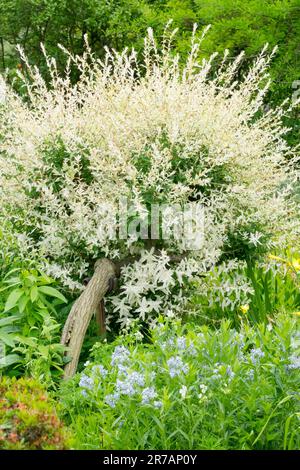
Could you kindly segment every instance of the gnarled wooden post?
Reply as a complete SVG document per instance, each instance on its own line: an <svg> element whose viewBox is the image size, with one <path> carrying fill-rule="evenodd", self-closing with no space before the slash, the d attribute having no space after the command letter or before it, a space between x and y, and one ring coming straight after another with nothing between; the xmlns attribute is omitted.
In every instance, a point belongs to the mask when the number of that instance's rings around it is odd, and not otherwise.
<svg viewBox="0 0 300 470"><path fill-rule="evenodd" d="M76 371L81 350L86 331L92 316L99 308L100 303L109 288L110 279L116 277L116 268L113 262L106 259L101 259L96 261L94 274L83 292L73 305L63 329L61 343L68 347L68 354L72 359L66 366L64 372L64 378L72 377Z"/></svg>
<svg viewBox="0 0 300 470"><path fill-rule="evenodd" d="M95 312L100 334L105 332L105 320L103 298L107 291L114 287L114 282L110 282L120 276L122 267L134 262L139 259L139 255L135 256L131 256L115 263L105 258L96 261L94 274L88 283L85 289L73 305L63 329L61 343L69 348L68 354L72 359L66 366L64 372L64 378L72 377L76 371L81 350L86 331L92 316ZM169 255L170 262L179 262L188 255L184 254L180 255ZM161 254L160 249L153 253Z"/></svg>

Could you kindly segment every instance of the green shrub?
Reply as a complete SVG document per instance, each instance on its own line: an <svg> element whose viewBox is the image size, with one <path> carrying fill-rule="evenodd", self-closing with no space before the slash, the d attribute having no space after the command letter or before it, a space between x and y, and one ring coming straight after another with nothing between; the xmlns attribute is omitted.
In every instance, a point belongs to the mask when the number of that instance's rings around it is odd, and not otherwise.
<svg viewBox="0 0 300 470"><path fill-rule="evenodd" d="M31 267L27 269L16 267L8 272L1 281L0 295L2 299L3 308L0 301L0 370L4 370L6 374L18 376L28 373L49 384L61 376L64 363L64 348L59 342L60 326L55 319L58 307L67 300L53 285L53 280L43 273Z"/></svg>
<svg viewBox="0 0 300 470"><path fill-rule="evenodd" d="M297 318L281 315L275 324L251 326L245 321L239 331L231 329L229 322L222 321L220 329L216 330L189 324L182 326L178 323L161 323L153 330L148 342L140 343L141 333L136 332L110 345L99 344L93 348L94 361L85 365L86 369L64 385L61 392L65 415L77 435L76 447L89 449L296 449L300 446L299 422L300 400L299 392L300 380L299 372L300 362L299 353L300 339Z"/></svg>
<svg viewBox="0 0 300 470"><path fill-rule="evenodd" d="M70 442L70 437L63 424L57 415L55 408L46 393L43 387L36 381L32 379L10 379L7 377L1 377L0 382L0 449L40 450L49 449L68 449Z"/></svg>

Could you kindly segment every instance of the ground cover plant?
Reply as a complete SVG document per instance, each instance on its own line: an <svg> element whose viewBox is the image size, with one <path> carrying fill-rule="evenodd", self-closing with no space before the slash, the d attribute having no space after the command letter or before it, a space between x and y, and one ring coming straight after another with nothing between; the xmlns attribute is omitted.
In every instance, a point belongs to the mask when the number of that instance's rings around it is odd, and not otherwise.
<svg viewBox="0 0 300 470"><path fill-rule="evenodd" d="M71 444L70 435L68 431L60 420L55 409L54 402L48 397L46 392L39 382L29 379L22 378L18 380L5 377L0 378L0 389L1 393L0 404L0 449L39 450L57 450L69 448Z"/></svg>
<svg viewBox="0 0 300 470"><path fill-rule="evenodd" d="M262 324L253 329L245 319L238 331L231 328L229 321L223 320L219 329L212 330L206 326L188 325L162 320L152 331L147 343L141 342L143 335L138 331L117 340L111 344L95 344L91 360L85 364L84 370L62 388L62 399L65 417L78 439L77 447L85 449L299 449L299 417L300 407L299 384L299 368L300 334L298 321L284 314L276 318L276 323Z"/></svg>

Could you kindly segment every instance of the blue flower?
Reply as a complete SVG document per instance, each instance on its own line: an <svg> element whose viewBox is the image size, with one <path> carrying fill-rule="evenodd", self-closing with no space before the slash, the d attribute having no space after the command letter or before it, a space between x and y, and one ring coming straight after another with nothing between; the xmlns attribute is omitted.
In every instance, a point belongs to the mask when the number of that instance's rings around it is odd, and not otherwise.
<svg viewBox="0 0 300 470"><path fill-rule="evenodd" d="M158 400L157 400L153 402L153 405L154 407L159 409L162 408L163 404L162 401Z"/></svg>
<svg viewBox="0 0 300 470"><path fill-rule="evenodd" d="M161 343L161 349L164 351L168 351L169 349L173 349L175 345L174 339L171 337L169 338L165 341Z"/></svg>
<svg viewBox="0 0 300 470"><path fill-rule="evenodd" d="M222 365L218 362L216 362L212 371L211 379L219 381L221 378L222 380L222 375L220 373L220 367L222 367Z"/></svg>
<svg viewBox="0 0 300 470"><path fill-rule="evenodd" d="M300 356L297 356L294 354L289 357L290 363L287 367L292 370L293 369L299 369L300 367Z"/></svg>
<svg viewBox="0 0 300 470"><path fill-rule="evenodd" d="M126 348L123 346L116 346L111 358L111 365L117 365L122 364L128 360L130 355L130 351Z"/></svg>
<svg viewBox="0 0 300 470"><path fill-rule="evenodd" d="M187 350L188 354L192 355L190 356L195 356L197 355L197 351L193 342L190 342L189 346Z"/></svg>
<svg viewBox="0 0 300 470"><path fill-rule="evenodd" d="M169 366L169 371L170 375L172 378L181 374L182 373L186 374L187 373L189 368L188 364L184 363L180 357L181 356L172 356L167 362L168 368Z"/></svg>
<svg viewBox="0 0 300 470"><path fill-rule="evenodd" d="M145 379L143 375L138 372L134 371L129 374L128 374L124 380L117 379L116 386L118 393L125 395L131 396L135 394L136 392L135 385L143 387L145 383Z"/></svg>
<svg viewBox="0 0 300 470"><path fill-rule="evenodd" d="M234 378L235 374L233 371L231 366L229 364L226 369L226 373L229 377L230 381L231 380Z"/></svg>
<svg viewBox="0 0 300 470"><path fill-rule="evenodd" d="M101 365L94 365L91 370L93 375L99 374L100 375L104 378L106 377L108 373L107 369L103 368L105 367Z"/></svg>
<svg viewBox="0 0 300 470"><path fill-rule="evenodd" d="M151 400L153 400L157 397L157 393L154 388L155 387L146 387L142 392L142 404L149 404Z"/></svg>
<svg viewBox="0 0 300 470"><path fill-rule="evenodd" d="M186 338L182 336L177 338L177 348L181 351L185 350L187 347Z"/></svg>
<svg viewBox="0 0 300 470"><path fill-rule="evenodd" d="M93 386L94 386L94 382L93 378L90 377L84 374L83 373L80 379L79 384L79 385L81 388L85 388L91 390L92 390Z"/></svg>
<svg viewBox="0 0 300 470"><path fill-rule="evenodd" d="M145 382L145 380L144 376L140 373L134 371L129 375L127 380L134 385L144 386Z"/></svg>
<svg viewBox="0 0 300 470"><path fill-rule="evenodd" d="M105 396L105 401L110 407L115 408L116 404L120 397L119 394L115 392L114 394L109 394Z"/></svg>
<svg viewBox="0 0 300 470"><path fill-rule="evenodd" d="M261 358L264 357L265 353L259 348L253 348L250 352L250 357L253 364L256 365L259 363Z"/></svg>
<svg viewBox="0 0 300 470"><path fill-rule="evenodd" d="M117 392L121 395L124 395L131 396L135 394L135 390L133 384L127 381L122 381L118 379L117 378L116 387Z"/></svg>
<svg viewBox="0 0 300 470"><path fill-rule="evenodd" d="M121 375L128 375L128 367L123 365L122 363L120 364L118 364L118 374Z"/></svg>

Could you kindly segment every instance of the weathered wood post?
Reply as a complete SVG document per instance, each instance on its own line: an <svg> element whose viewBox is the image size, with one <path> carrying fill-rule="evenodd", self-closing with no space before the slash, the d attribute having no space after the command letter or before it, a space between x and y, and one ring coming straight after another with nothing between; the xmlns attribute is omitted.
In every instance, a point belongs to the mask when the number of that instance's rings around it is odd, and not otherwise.
<svg viewBox="0 0 300 470"><path fill-rule="evenodd" d="M68 354L72 359L65 367L64 374L64 378L72 377L76 372L79 358L85 334L93 314L96 313L103 329L104 320L103 315L100 310L101 308L100 304L109 287L110 279L116 277L116 268L113 262L105 258L96 261L94 274L83 292L73 305L63 329L61 344L65 345L68 349Z"/></svg>

